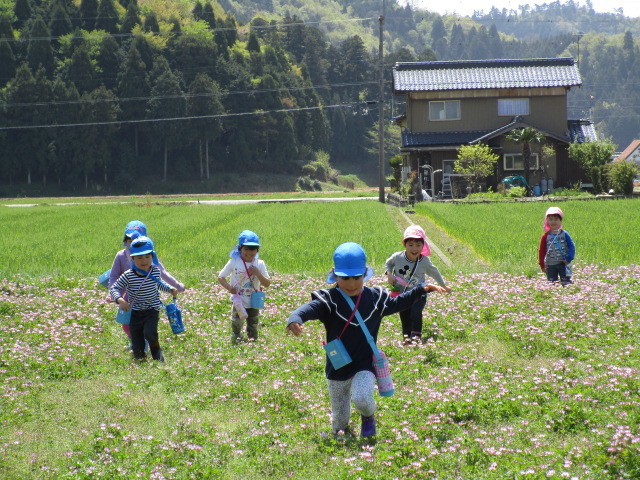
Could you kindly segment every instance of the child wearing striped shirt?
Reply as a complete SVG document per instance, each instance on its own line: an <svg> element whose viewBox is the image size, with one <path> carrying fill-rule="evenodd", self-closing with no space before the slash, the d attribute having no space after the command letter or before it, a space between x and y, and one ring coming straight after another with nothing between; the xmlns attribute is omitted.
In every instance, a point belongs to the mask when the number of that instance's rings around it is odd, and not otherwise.
<svg viewBox="0 0 640 480"><path fill-rule="evenodd" d="M152 358L159 361L165 361L160 347L158 333L159 311L163 306L159 296L159 290L172 293L173 297L177 297L178 291L175 287L171 287L163 282L154 280L151 276L159 280L161 272L158 266L153 242L150 238L142 236L132 241L130 248L130 255L132 259L131 269L125 271L111 287L110 292L112 298L122 310L127 311L131 309L130 330L133 356L137 359L145 359L145 340L148 342ZM130 302L123 297L124 291L128 292Z"/></svg>

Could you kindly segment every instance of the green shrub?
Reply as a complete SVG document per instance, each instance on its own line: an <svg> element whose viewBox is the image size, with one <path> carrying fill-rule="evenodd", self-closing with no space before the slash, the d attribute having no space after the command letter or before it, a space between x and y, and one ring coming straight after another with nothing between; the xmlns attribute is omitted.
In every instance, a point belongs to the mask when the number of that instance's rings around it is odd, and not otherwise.
<svg viewBox="0 0 640 480"><path fill-rule="evenodd" d="M634 179L638 173L638 169L632 162L624 161L610 163L607 174L611 188L618 194L631 195L633 192L633 183Z"/></svg>
<svg viewBox="0 0 640 480"><path fill-rule="evenodd" d="M562 188L557 188L552 190L549 195L552 196L576 197L592 196L592 194L586 191L581 190L579 187L573 188L566 188L560 187Z"/></svg>
<svg viewBox="0 0 640 480"><path fill-rule="evenodd" d="M520 198L526 196L526 187L521 187L515 186L510 188L509 188L507 192L507 196L510 198Z"/></svg>

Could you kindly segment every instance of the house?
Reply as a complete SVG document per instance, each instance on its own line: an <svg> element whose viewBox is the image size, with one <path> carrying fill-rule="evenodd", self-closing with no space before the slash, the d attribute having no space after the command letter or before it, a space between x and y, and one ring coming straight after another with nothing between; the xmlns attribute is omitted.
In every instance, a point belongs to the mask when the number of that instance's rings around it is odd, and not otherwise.
<svg viewBox="0 0 640 480"><path fill-rule="evenodd" d="M506 176L523 175L522 146L509 141L505 138L512 130L530 126L546 136L546 144L554 147L555 155L542 159L540 146L533 146L530 170L530 184L534 185L543 180L551 179L554 186L571 186L586 178L577 163L568 157L569 143L597 140L592 121L581 119L569 119L567 112L567 94L570 89L581 85L581 77L572 57L534 59L415 62L398 62L393 69L393 93L406 99L406 112L395 120L402 130L403 176L412 171L418 172L423 188L433 195L442 192L446 197L451 195L450 185L456 176L453 171L458 149L461 145L487 144L500 156L494 175L487 179L487 186L495 187Z"/></svg>
<svg viewBox="0 0 640 480"><path fill-rule="evenodd" d="M637 139L632 141L629 145L616 159L616 161L622 161L624 160L634 162L640 172L640 141ZM634 181L634 192L640 193L640 173L639 173Z"/></svg>
<svg viewBox="0 0 640 480"><path fill-rule="evenodd" d="M640 168L640 140L635 139L629 145L617 158L619 160L625 160L635 162Z"/></svg>

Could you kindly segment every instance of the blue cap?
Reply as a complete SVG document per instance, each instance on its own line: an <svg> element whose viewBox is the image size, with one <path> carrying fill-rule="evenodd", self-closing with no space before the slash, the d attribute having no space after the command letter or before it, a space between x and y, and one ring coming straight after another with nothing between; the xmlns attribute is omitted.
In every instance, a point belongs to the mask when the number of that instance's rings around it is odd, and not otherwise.
<svg viewBox="0 0 640 480"><path fill-rule="evenodd" d="M147 230L146 226L142 221L135 220L128 223L125 229L124 237L126 241L127 238L134 239L140 236L147 236Z"/></svg>
<svg viewBox="0 0 640 480"><path fill-rule="evenodd" d="M245 230L240 233L238 240L238 247L245 246L261 246L259 242L259 236L254 232L249 230Z"/></svg>
<svg viewBox="0 0 640 480"><path fill-rule="evenodd" d="M327 279L327 283L333 283L337 282L339 276L353 276L364 275L364 282L373 276L373 269L366 265L366 254L364 250L359 244L352 242L340 244L333 253L334 267Z"/></svg>
<svg viewBox="0 0 640 480"><path fill-rule="evenodd" d="M133 240L129 248L130 255L131 257L154 253L154 246L153 241L149 238L145 236L140 236Z"/></svg>

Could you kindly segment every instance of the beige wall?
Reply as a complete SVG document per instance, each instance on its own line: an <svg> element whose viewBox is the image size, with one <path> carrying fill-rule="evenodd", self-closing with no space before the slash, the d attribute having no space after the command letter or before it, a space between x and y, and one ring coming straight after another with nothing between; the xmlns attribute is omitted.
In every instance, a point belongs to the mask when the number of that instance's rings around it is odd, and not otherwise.
<svg viewBox="0 0 640 480"><path fill-rule="evenodd" d="M513 116L498 116L498 99L530 97L529 106L530 114L524 117L527 122L558 135L564 135L567 129L567 115L566 92L563 88L557 89L524 89L527 91L482 91L476 92L477 96L469 96L469 92L446 92L453 96L443 97L442 93L437 95L415 94L409 95L407 110L407 127L414 132L435 132L458 131L493 130L513 121ZM429 100L460 100L461 120L432 121L428 120Z"/></svg>

